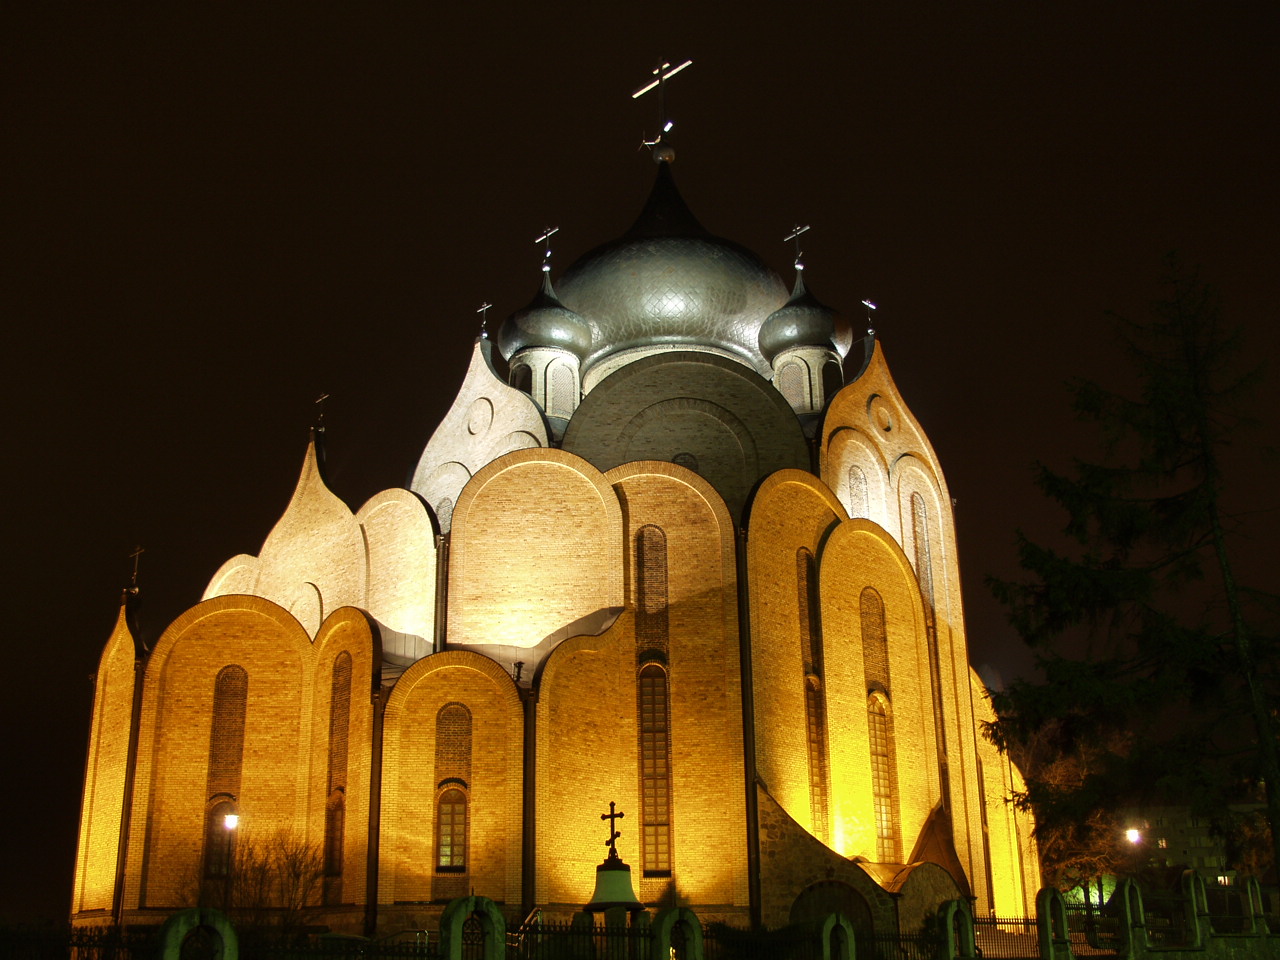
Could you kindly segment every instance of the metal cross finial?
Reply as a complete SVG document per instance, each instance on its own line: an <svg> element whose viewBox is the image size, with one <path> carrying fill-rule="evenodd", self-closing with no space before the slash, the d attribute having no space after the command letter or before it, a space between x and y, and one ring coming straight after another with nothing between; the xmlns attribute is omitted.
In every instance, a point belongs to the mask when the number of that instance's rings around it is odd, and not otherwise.
<svg viewBox="0 0 1280 960"><path fill-rule="evenodd" d="M616 820L623 818L625 814L619 811L615 811L615 802L611 800L609 804L610 812L607 814L601 814L599 819L610 821L610 838L606 841L606 845L611 849L609 855L612 859L617 857L616 846L616 841L621 835L620 831L615 830Z"/></svg>
<svg viewBox="0 0 1280 960"><path fill-rule="evenodd" d="M543 273L550 273L550 263L552 252L550 241L551 237L558 232L560 228L558 227L545 227L542 235L536 238L534 242L540 244L545 242L546 245L542 267Z"/></svg>
<svg viewBox="0 0 1280 960"><path fill-rule="evenodd" d="M800 245L800 236L810 230L810 226L806 225L802 226L796 225L788 236L784 238L784 242L795 241L795 260L794 265L797 270L803 270L804 266L802 260L802 251Z"/></svg>
<svg viewBox="0 0 1280 960"><path fill-rule="evenodd" d="M318 409L316 421L316 429L318 433L323 433L325 429L324 423L325 415L325 402L329 399L330 395L326 393L322 393L314 402Z"/></svg>
<svg viewBox="0 0 1280 960"><path fill-rule="evenodd" d="M482 316L481 328L479 338L483 340L488 339L487 326L487 311L493 305L486 301L475 311Z"/></svg>
<svg viewBox="0 0 1280 960"><path fill-rule="evenodd" d="M138 592L138 581L139 561L140 555L146 551L139 545L134 548L133 552L129 555L133 562L133 568L130 586L130 591L134 593Z"/></svg>
<svg viewBox="0 0 1280 960"><path fill-rule="evenodd" d="M673 123L667 116L665 102L665 87L666 81L691 65L693 60L687 60L674 67L664 60L660 60L658 66L652 70L652 75L657 78L650 81L633 92L632 99L636 99L656 87L658 91L658 120L659 132L654 140L642 140L642 145L657 148L662 142L664 136L672 130ZM672 159L674 155L658 156L658 152L655 148L655 156L659 159Z"/></svg>
<svg viewBox="0 0 1280 960"><path fill-rule="evenodd" d="M877 308L876 304L868 299L863 299L861 304L866 308L867 320L867 336L874 336L875 332L872 321L872 314Z"/></svg>

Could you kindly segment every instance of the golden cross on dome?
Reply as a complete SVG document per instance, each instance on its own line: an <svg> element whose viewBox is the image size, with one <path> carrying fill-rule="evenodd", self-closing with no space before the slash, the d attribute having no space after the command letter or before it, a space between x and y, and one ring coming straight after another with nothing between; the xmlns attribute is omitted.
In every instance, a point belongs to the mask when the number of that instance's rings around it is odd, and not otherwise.
<svg viewBox="0 0 1280 960"><path fill-rule="evenodd" d="M475 312L481 314L482 318L480 333L480 339L484 340L488 339L487 326L487 312L493 305L487 301L482 303L480 307Z"/></svg>

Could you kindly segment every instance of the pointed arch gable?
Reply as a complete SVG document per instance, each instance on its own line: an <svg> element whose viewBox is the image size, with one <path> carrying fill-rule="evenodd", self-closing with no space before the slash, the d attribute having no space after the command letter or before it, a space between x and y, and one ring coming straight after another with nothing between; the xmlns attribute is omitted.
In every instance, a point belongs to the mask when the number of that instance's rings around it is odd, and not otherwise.
<svg viewBox="0 0 1280 960"><path fill-rule="evenodd" d="M468 482L454 508L451 547L448 632L451 644L501 644L514 647L533 647L562 628L604 610L623 606L622 516L617 496L603 475L586 461L557 449L539 448L509 453L487 465Z"/></svg>
<svg viewBox="0 0 1280 960"><path fill-rule="evenodd" d="M889 503L889 468L882 451L863 429L852 426L841 426L833 431L827 441L825 480L837 494L848 514L874 520L887 528L891 526L892 513Z"/></svg>
<svg viewBox="0 0 1280 960"><path fill-rule="evenodd" d="M820 611L827 642L827 677L832 728L843 732L833 739L831 757L833 845L840 853L878 860L875 823L875 807L869 763L871 748L867 698L872 688L866 675L862 594L869 587L881 601L890 690L884 692L894 720L897 757L932 757L934 746L924 611L915 575L905 554L888 532L872 521L858 518L842 522L825 541L819 562ZM927 763L899 761L897 768L900 827L899 834L909 846L940 794L935 767Z"/></svg>
<svg viewBox="0 0 1280 960"><path fill-rule="evenodd" d="M360 509L355 518L365 538L367 592L363 604L378 620L397 632L430 640L434 636L436 571L436 529L429 511L416 495L405 489L388 489L375 494Z"/></svg>
<svg viewBox="0 0 1280 960"><path fill-rule="evenodd" d="M770 475L759 486L748 508L747 547L747 573L749 589L753 694L756 716L756 765L771 794L791 816L812 831L821 831L821 804L814 806L815 788L811 775L810 729L804 627L798 598L800 551L819 557L827 536L847 519L842 504L825 483L804 470L783 470ZM821 639L824 625L810 622L809 636Z"/></svg>
<svg viewBox="0 0 1280 960"><path fill-rule="evenodd" d="M123 825L128 753L136 678L137 643L129 628L126 605L122 604L113 630L102 652L94 679L94 701L82 802L72 906L72 912L111 909L114 898L120 834Z"/></svg>

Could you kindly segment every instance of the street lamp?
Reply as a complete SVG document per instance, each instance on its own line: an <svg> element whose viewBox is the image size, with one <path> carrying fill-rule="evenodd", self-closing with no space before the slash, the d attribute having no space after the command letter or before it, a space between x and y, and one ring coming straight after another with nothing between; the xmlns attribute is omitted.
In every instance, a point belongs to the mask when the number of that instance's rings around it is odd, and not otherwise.
<svg viewBox="0 0 1280 960"><path fill-rule="evenodd" d="M1138 844L1142 838L1141 832L1135 828L1130 828L1126 830L1125 835L1128 841L1132 844Z"/></svg>

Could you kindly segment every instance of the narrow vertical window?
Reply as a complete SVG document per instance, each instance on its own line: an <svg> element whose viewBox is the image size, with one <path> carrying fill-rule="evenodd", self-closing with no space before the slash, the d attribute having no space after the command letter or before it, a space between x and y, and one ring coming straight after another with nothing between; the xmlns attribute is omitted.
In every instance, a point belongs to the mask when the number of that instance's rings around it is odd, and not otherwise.
<svg viewBox="0 0 1280 960"><path fill-rule="evenodd" d="M665 876L671 873L671 795L669 705L667 674L658 664L648 664L639 673L641 784L642 788L644 873L648 876Z"/></svg>
<svg viewBox="0 0 1280 960"><path fill-rule="evenodd" d="M437 806L437 870L441 872L464 872L466 868L468 805L466 794L459 788L450 788L441 793Z"/></svg>
<svg viewBox="0 0 1280 960"><path fill-rule="evenodd" d="M324 897L327 904L341 903L345 826L345 794L347 771L352 661L349 653L343 651L334 658L331 681L327 791L324 844Z"/></svg>
<svg viewBox="0 0 1280 960"><path fill-rule="evenodd" d="M807 748L812 828L813 834L824 842L828 840L828 804L829 790L827 736L825 710L825 694L822 682L823 669L821 644L818 626L814 557L809 550L802 548L796 554L797 584L797 606L801 650L803 661Z"/></svg>
<svg viewBox="0 0 1280 960"><path fill-rule="evenodd" d="M896 777L892 731L886 703L879 695L873 694L868 701L868 712L872 789L877 841L877 856L882 863L901 863L901 848L897 822Z"/></svg>
<svg viewBox="0 0 1280 960"><path fill-rule="evenodd" d="M435 772L437 783L436 816L436 872L442 874L460 874L466 872L468 863L467 854L469 838L469 798L472 751L472 718L470 710L462 704L454 702L444 705L437 714ZM437 893L452 896L462 895L449 886L437 885Z"/></svg>
<svg viewBox="0 0 1280 960"><path fill-rule="evenodd" d="M656 525L644 525L638 532L635 539L636 551L635 579L636 587L636 636L639 654L642 658L652 651L666 652L668 635L667 570L667 545L664 531Z"/></svg>
<svg viewBox="0 0 1280 960"><path fill-rule="evenodd" d="M850 465L847 475L848 489L848 508L850 517L869 517L869 499L867 478L862 468L857 465Z"/></svg>
<svg viewBox="0 0 1280 960"><path fill-rule="evenodd" d="M242 766L247 703L248 673L239 665L230 665L223 668L215 678L206 781L206 823L203 862L206 881L222 879L228 875L233 854Z"/></svg>

